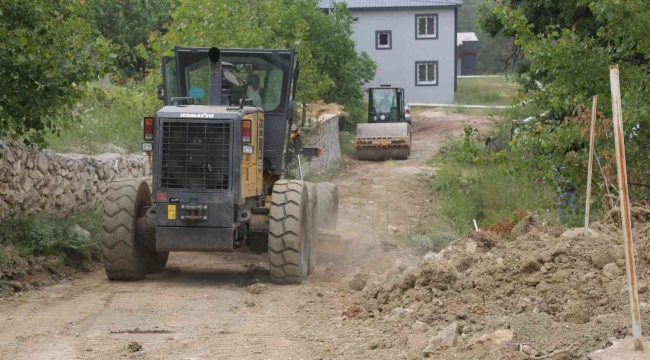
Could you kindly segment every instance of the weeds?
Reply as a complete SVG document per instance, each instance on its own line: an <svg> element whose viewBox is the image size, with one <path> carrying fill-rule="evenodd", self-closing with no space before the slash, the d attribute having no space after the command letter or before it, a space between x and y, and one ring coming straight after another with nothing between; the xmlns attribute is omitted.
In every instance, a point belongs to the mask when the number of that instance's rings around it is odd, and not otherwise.
<svg viewBox="0 0 650 360"><path fill-rule="evenodd" d="M531 177L529 169L518 164L507 147L507 126L498 125L490 140L506 144L503 148L486 147L486 137L479 134L470 127L466 127L462 139L453 139L446 144L444 153L434 158L431 162L440 169L432 183L432 187L439 200L441 213L451 221L457 234L461 234L473 228L473 219L477 221L480 227L491 227L504 233L518 221L518 211L534 211L543 223L550 225L556 225L560 223L558 211L558 192L550 182ZM571 215L562 220L566 224L579 215Z"/></svg>
<svg viewBox="0 0 650 360"><path fill-rule="evenodd" d="M458 90L455 95L455 104L482 105L510 105L512 100L515 96L518 88L518 85L510 81L505 77L491 77L487 78L462 78L458 79Z"/></svg>
<svg viewBox="0 0 650 360"><path fill-rule="evenodd" d="M8 219L0 224L0 250L3 246L14 245L20 257L53 255L61 257L66 263L98 258L102 221L100 212L83 213L73 214L63 219L41 216L31 216ZM74 229L75 224L86 230L91 234L88 238L80 234ZM0 253L0 263L2 263L4 253Z"/></svg>
<svg viewBox="0 0 650 360"><path fill-rule="evenodd" d="M153 116L158 109L162 107L162 103L156 97L156 84L159 79L155 76L151 75L142 82L130 81L123 85L105 87L99 84L90 84L85 95L78 104L75 111L80 120L60 129L60 135L50 135L45 138L52 150L60 152L96 153L125 151L129 153L139 152L142 139L142 122L144 116ZM72 117L74 114L62 113L57 117ZM54 122L63 123L54 118Z"/></svg>
<svg viewBox="0 0 650 360"><path fill-rule="evenodd" d="M355 150L354 145L355 133L348 131L339 131L339 136L340 148L342 156L347 156L349 157L354 156Z"/></svg>
<svg viewBox="0 0 650 360"><path fill-rule="evenodd" d="M2 266L6 264L8 260L9 256L7 253L6 249L2 246L0 246L0 266Z"/></svg>

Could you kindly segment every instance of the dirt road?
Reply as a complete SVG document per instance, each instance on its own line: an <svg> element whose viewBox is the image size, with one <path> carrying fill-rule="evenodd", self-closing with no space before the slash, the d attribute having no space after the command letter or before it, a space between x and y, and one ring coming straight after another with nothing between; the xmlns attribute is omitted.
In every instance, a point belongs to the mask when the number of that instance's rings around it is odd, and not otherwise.
<svg viewBox="0 0 650 360"><path fill-rule="evenodd" d="M268 272L264 270L266 259L257 256L198 253L172 253L166 270L141 282L109 282L103 271L97 271L58 285L0 301L0 359L114 359L118 358L179 359L391 359L407 358L407 346L383 345L382 340L397 336L399 328L393 332L375 328L372 321L346 321L343 313L355 310L354 297L339 290L341 278L359 267L389 267L398 257L404 262L417 261L416 257L396 251L384 254L365 252L358 262L327 271L323 265L300 286L275 286L268 283ZM332 181L339 185L340 199L339 229L358 232L367 246L376 248L381 238L404 232L414 220L430 209L427 175L435 170L422 166L433 154L447 135L460 133L466 120L482 126L489 122L481 118L424 111L415 116L414 152L409 160L397 162L361 163L354 161Z"/></svg>

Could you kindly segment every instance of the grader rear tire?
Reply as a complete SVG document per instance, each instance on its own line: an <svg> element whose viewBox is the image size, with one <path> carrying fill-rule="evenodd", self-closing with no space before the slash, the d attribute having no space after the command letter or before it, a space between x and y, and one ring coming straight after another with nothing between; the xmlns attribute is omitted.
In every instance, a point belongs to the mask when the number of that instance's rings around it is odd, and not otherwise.
<svg viewBox="0 0 650 360"><path fill-rule="evenodd" d="M308 245L310 230L308 192L307 187L303 181L289 180L280 180L273 185L272 202L269 217L269 233L268 237L269 265L272 282L276 284L300 284L308 273Z"/></svg>
<svg viewBox="0 0 650 360"><path fill-rule="evenodd" d="M136 221L139 217L145 216L144 207L152 204L151 194L149 186L145 179L116 179L111 184L104 203L102 246L102 255L105 271L109 280L122 280L133 281L143 279L147 271L150 257L143 240L137 230Z"/></svg>
<svg viewBox="0 0 650 360"><path fill-rule="evenodd" d="M337 226L339 203L338 186L335 184L327 182L317 183L318 188L317 191L317 210L318 216L317 227L323 229L330 229L334 230Z"/></svg>
<svg viewBox="0 0 650 360"><path fill-rule="evenodd" d="M318 188L317 184L307 182L306 184L308 192L308 197L310 213L309 217L311 230L308 245L309 252L308 253L308 274L314 274L317 261L318 233L318 229L317 225L318 217L318 196L317 192Z"/></svg>

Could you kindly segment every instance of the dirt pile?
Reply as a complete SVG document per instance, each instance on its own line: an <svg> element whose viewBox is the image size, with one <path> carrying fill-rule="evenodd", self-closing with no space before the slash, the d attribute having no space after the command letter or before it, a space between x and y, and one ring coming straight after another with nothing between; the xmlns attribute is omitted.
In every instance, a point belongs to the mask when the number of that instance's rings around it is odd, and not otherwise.
<svg viewBox="0 0 650 360"><path fill-rule="evenodd" d="M614 339L625 337L629 330L630 316L625 274L625 255L619 230L610 222L597 223L588 237L582 236L582 229L574 229L563 232L539 226L532 218L526 218L524 224L515 228L517 235L504 240L489 232L471 232L445 250L410 268L398 264L381 275L361 275L357 272L349 281L350 291L360 294L363 311L356 314L357 319L373 319L393 328L397 322L407 336L416 336L410 325L418 321L430 326L428 337L433 339L455 322L461 339L456 346L428 345L424 355L416 346L411 353L414 359L427 354L434 356L450 356L449 351L456 358L479 358L489 352L510 358L542 356L559 350L559 356L583 358L590 351L608 346ZM650 223L635 223L634 233L637 255L637 273L642 311L648 313L650 309ZM498 344L484 341L487 335L509 328L514 334L514 340ZM642 316L646 329L650 326L647 316ZM365 286L360 285L359 278L365 279Z"/></svg>

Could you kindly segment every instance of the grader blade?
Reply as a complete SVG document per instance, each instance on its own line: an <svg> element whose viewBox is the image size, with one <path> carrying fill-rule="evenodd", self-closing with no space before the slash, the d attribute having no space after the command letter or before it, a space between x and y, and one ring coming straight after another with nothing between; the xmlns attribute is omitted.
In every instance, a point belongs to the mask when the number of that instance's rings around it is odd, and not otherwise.
<svg viewBox="0 0 650 360"><path fill-rule="evenodd" d="M344 232L336 230L318 228L318 237L317 258L319 263L322 264L329 262L343 262L352 258L353 255L358 252L359 244L359 237L357 233Z"/></svg>

